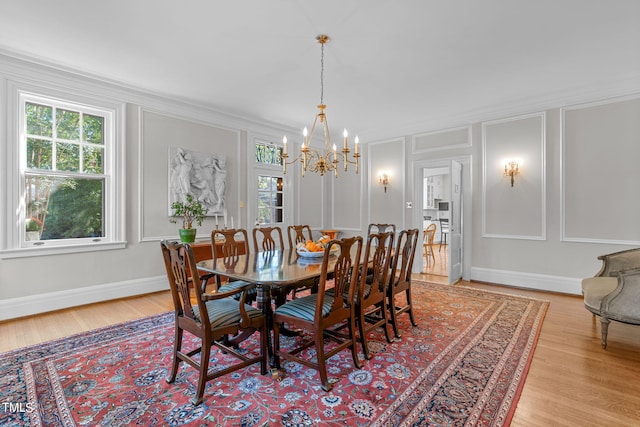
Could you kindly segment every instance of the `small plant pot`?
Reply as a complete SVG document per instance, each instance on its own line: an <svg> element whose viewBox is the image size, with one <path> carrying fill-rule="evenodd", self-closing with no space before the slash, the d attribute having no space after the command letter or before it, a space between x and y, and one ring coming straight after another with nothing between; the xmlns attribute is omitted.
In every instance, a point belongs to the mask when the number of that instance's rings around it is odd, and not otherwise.
<svg viewBox="0 0 640 427"><path fill-rule="evenodd" d="M26 234L26 241L39 241L41 236L41 232L39 231L27 231Z"/></svg>
<svg viewBox="0 0 640 427"><path fill-rule="evenodd" d="M193 243L195 240L197 229L193 228L189 229L179 229L179 233L181 242L186 243Z"/></svg>

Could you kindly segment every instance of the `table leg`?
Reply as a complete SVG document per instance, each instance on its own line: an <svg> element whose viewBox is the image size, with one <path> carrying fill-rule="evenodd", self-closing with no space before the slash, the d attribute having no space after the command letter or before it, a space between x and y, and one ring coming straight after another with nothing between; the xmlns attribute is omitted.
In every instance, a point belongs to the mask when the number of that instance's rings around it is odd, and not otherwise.
<svg viewBox="0 0 640 427"><path fill-rule="evenodd" d="M273 329L273 312L271 304L271 292L270 287L258 284L257 287L257 295L256 300L258 308L262 310L266 318L268 327L267 346L267 351L270 365L272 369L272 376L280 368L279 363L279 358L274 357L273 342L271 332Z"/></svg>

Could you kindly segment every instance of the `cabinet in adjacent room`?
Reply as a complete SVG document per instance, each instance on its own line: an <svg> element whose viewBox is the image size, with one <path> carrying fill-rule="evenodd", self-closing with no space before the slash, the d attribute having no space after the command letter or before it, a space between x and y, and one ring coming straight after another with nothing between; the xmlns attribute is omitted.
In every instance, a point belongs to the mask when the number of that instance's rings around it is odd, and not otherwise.
<svg viewBox="0 0 640 427"><path fill-rule="evenodd" d="M424 178L424 192L423 190L424 198L423 205L425 209L435 209L437 208L435 200L443 199L443 175L435 175Z"/></svg>

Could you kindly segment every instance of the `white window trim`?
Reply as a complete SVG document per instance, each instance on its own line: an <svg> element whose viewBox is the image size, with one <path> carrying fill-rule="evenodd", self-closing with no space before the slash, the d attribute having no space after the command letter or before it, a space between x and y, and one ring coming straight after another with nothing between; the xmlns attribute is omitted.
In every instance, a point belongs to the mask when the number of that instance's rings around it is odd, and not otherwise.
<svg viewBox="0 0 640 427"><path fill-rule="evenodd" d="M6 171L4 177L0 177L0 185L7 197L0 201L0 226L3 230L0 234L0 258L14 258L126 248L125 232L126 228L125 183L125 104L116 102L98 94L92 93L82 94L71 88L57 88L53 85L46 87L16 79L8 81L6 103L3 107L6 113L5 151L0 153L0 159ZM107 178L106 193L105 236L98 239L70 239L61 244L21 247L24 238L21 226L21 219L25 208L22 195L20 171L20 141L22 137L20 126L22 95L54 99L62 103L66 102L109 111L111 122L110 128L105 130L113 135L113 144L107 152L104 161Z"/></svg>
<svg viewBox="0 0 640 427"><path fill-rule="evenodd" d="M248 190L247 194L249 202L248 211L250 214L249 220L252 227L254 226L255 220L258 216L258 202L257 204L258 192L256 183L258 175L275 175L282 176L284 188L283 195L283 223L266 224L270 226L276 225L283 227L283 233L286 233L286 227L289 223L293 211L292 182L290 178L291 173L283 174L282 166L260 164L256 162L255 149L256 143L265 143L278 146L278 144L273 142L279 140L275 137L253 134L247 138L248 147L247 151L250 174L248 181Z"/></svg>

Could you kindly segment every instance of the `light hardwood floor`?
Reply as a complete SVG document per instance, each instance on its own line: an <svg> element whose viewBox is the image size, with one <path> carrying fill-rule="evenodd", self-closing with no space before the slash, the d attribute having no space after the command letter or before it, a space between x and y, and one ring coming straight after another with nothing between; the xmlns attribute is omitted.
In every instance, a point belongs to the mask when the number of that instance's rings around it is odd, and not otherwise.
<svg viewBox="0 0 640 427"><path fill-rule="evenodd" d="M515 427L545 426L640 426L640 327L612 322L609 331L608 349L604 351L600 345L600 324L584 309L581 297L533 291L472 282L460 282L454 286L470 286L476 288L549 300L551 304L547 313L526 381L511 425ZM0 352L33 344L103 326L171 310L172 301L168 292L160 292L143 296L96 304L0 323ZM447 277L418 274L414 278L424 280L445 281Z"/></svg>

